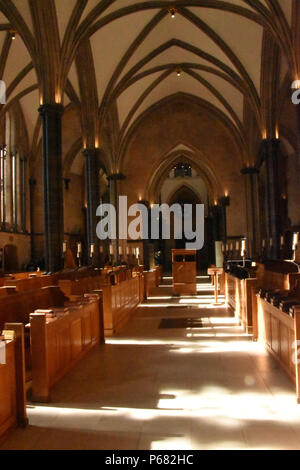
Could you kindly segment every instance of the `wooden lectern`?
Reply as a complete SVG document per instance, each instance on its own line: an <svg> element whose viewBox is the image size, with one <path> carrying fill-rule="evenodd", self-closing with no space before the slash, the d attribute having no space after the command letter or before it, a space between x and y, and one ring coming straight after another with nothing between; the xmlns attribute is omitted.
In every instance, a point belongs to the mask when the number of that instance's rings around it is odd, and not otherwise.
<svg viewBox="0 0 300 470"><path fill-rule="evenodd" d="M197 282L196 278L197 274L196 255L196 250L174 249L172 251L173 282L173 289L174 295L197 295Z"/></svg>

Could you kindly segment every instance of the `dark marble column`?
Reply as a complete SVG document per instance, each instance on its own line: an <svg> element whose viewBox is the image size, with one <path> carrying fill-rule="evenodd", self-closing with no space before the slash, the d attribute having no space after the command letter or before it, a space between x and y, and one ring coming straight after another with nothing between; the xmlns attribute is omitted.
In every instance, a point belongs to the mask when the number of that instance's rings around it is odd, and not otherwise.
<svg viewBox="0 0 300 470"><path fill-rule="evenodd" d="M141 200L136 203L142 204L147 208L148 214L148 239L144 239L142 240L143 244L143 261L144 269L148 271L149 269L150 271L150 242L149 238L151 231L151 211L149 202L145 200Z"/></svg>
<svg viewBox="0 0 300 470"><path fill-rule="evenodd" d="M220 208L221 220L221 238L224 243L226 243L227 239L227 219L226 208L229 207L230 203L230 198L229 196L225 196L220 198L219 197L218 204Z"/></svg>
<svg viewBox="0 0 300 470"><path fill-rule="evenodd" d="M263 156L266 166L266 182L267 206L268 210L267 219L267 226L269 239L272 239L272 246L269 246L268 253L268 257L271 259L278 259L280 251L280 237L281 233L280 220L280 176L280 140L276 139L263 140L263 150L264 148Z"/></svg>
<svg viewBox="0 0 300 470"><path fill-rule="evenodd" d="M31 260L35 262L35 254L34 233L34 193L36 184L36 180L31 178L29 179L30 209L30 233L31 253Z"/></svg>
<svg viewBox="0 0 300 470"><path fill-rule="evenodd" d="M96 227L97 223L96 212L100 203L99 180L99 170L98 149L85 149L83 153L85 157L85 174L86 188L87 210L87 254L88 264L98 267L100 266L100 241L96 234ZM91 246L94 245L94 253L91 257Z"/></svg>
<svg viewBox="0 0 300 470"><path fill-rule="evenodd" d="M111 174L108 178L110 185L110 203L114 205L116 210L116 220L117 238L116 240L112 240L111 242L114 249L114 261L118 266L120 258L119 253L119 203L118 199L119 193L119 182L124 179L126 179L124 175L120 173L113 173L115 174Z"/></svg>
<svg viewBox="0 0 300 470"><path fill-rule="evenodd" d="M21 158L20 160L21 178L21 228L23 233L27 233L26 218L26 170L25 165L26 167L26 162L25 158Z"/></svg>
<svg viewBox="0 0 300 470"><path fill-rule="evenodd" d="M259 172L256 167L245 167L241 170L241 174L245 176L246 180L246 191L247 207L248 231L249 243L252 244L252 249L250 254L252 257L259 253L258 252L260 247L259 226L258 220L259 220L257 208L257 192L258 188L257 181L257 176Z"/></svg>
<svg viewBox="0 0 300 470"><path fill-rule="evenodd" d="M45 245L45 264L47 272L55 272L63 268L63 262L62 249L64 233L63 208L63 192L62 161L61 122L64 107L59 104L45 104L38 109L42 119L43 151L43 173L44 207Z"/></svg>
<svg viewBox="0 0 300 470"><path fill-rule="evenodd" d="M215 204L215 205L211 207L210 214L211 212L212 225L212 229L214 242L223 240L223 238L221 232L221 217L222 217L221 213L221 209L219 205Z"/></svg>

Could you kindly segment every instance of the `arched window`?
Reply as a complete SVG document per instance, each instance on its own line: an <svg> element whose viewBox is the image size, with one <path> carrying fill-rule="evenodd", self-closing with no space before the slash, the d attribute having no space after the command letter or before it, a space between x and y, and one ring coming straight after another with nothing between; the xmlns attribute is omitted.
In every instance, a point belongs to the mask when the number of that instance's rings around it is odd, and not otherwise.
<svg viewBox="0 0 300 470"><path fill-rule="evenodd" d="M178 163L174 168L174 176L175 178L179 177L181 178L188 177L192 177L192 166L187 163Z"/></svg>
<svg viewBox="0 0 300 470"><path fill-rule="evenodd" d="M23 155L19 155L18 146L16 139L16 124L13 116L7 113L5 117L5 139L0 148L0 193L1 231L26 232L26 161Z"/></svg>

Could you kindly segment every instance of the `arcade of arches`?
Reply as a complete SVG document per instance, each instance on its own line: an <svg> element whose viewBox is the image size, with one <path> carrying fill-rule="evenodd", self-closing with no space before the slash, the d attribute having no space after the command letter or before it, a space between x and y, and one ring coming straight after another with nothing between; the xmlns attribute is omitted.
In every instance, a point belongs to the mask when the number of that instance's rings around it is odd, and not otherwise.
<svg viewBox="0 0 300 470"><path fill-rule="evenodd" d="M296 279L300 264L297 235L300 230L300 91L300 0L135 0L0 0L0 78L6 86L6 101L0 107L0 259L2 275L39 271L53 275L68 267L74 273L79 265L92 269L124 264L149 272L160 263L166 277L115 336L85 358L54 390L56 405L29 409L29 429L11 434L4 445L13 448L47 448L47 433L50 428L49 448L62 445L79 448L175 448L277 448L300 447L300 412L294 406L294 385L258 343L250 341L256 330L252 316L258 288L292 291L294 302L300 304L300 293ZM154 204L203 204L205 213L205 245L197 254L198 294L194 299L174 298L171 287L171 249L184 247L185 240L138 241L129 240L98 240L96 233L98 203L116 203L120 195L128 196L128 205L143 201L149 208ZM238 279L257 278L244 323L241 297L230 304L231 293L228 282L236 275ZM213 306L213 288L206 269L215 264L229 271L220 292L224 305L219 308ZM158 320L201 316L203 329L158 329ZM84 360L96 374L95 382L73 395L72 389L84 374ZM257 422L244 411L233 417L234 397L239 398L238 411L248 396ZM141 372L129 372L128 382L121 368L128 366L139 347L144 359L134 359ZM68 422L63 409L74 410L74 426ZM290 284L276 282L280 274L286 278L295 273ZM95 370L103 354L106 372ZM205 412L216 398L216 414ZM178 371L174 371L170 356L178 358ZM254 274L254 264L264 271L264 277ZM246 240L245 260L241 259L242 240ZM200 373L192 368L189 351ZM136 419L138 408L146 415ZM0 320L9 321L3 310ZM177 419L179 432L173 430ZM184 359L188 359L188 376ZM268 405L274 414L270 419Z"/></svg>

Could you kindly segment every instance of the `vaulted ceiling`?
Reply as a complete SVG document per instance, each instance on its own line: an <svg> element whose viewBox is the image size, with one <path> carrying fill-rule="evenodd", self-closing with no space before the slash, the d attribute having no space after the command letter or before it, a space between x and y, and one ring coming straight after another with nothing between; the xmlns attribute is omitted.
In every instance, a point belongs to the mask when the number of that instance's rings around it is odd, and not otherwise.
<svg viewBox="0 0 300 470"><path fill-rule="evenodd" d="M19 102L27 125L29 148L35 148L40 137L37 109L40 103L62 100L66 108L71 103L80 110L83 124L83 138L86 145L101 141L101 127L103 122L113 115L116 152L136 121L154 105L167 96L182 93L196 96L216 110L216 116L229 126L247 153L247 133L251 119L263 136L274 125L273 106L266 110L266 101L270 100L273 92L267 92L268 73L278 73L277 89L288 80L300 79L300 57L299 24L295 20L299 15L299 0L200 0L196 1L68 0L0 0L0 76L7 84L7 104L0 112L5 113L12 102ZM12 30L17 32L15 40L12 39ZM91 127L91 115L94 121Z"/></svg>

